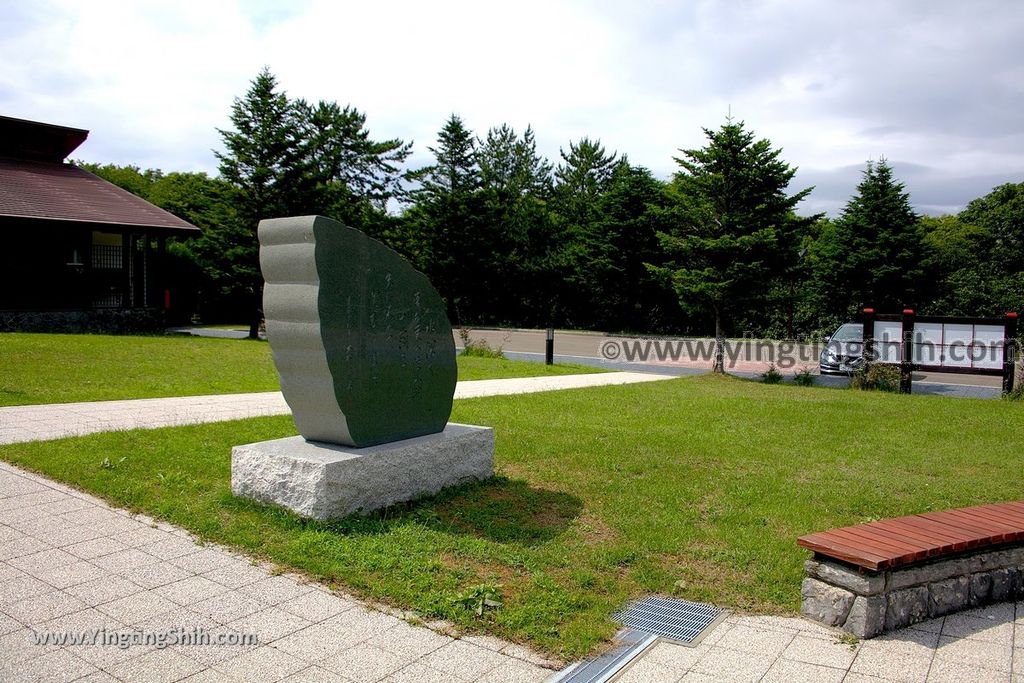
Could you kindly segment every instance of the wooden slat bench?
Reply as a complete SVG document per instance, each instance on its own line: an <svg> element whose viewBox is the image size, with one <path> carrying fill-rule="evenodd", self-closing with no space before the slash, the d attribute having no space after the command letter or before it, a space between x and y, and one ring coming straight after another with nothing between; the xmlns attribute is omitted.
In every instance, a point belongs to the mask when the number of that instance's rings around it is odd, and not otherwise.
<svg viewBox="0 0 1024 683"><path fill-rule="evenodd" d="M1024 502L1009 502L907 516L815 533L799 538L798 545L814 551L814 558L805 564L806 576L803 583L801 610L805 615L833 626L840 626L863 639L979 604L1024 597Z"/></svg>

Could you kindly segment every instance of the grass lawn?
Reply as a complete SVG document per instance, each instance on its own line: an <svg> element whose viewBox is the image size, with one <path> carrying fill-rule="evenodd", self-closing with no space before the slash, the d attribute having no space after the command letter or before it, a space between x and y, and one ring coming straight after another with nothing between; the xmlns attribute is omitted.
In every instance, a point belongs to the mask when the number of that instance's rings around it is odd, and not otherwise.
<svg viewBox="0 0 1024 683"><path fill-rule="evenodd" d="M118 336L0 333L0 406L104 400L268 391L279 390L278 379L270 357L269 345L259 341L173 336ZM459 380L467 380L600 372L594 368L567 364L548 366L538 363L497 359L459 357Z"/></svg>
<svg viewBox="0 0 1024 683"><path fill-rule="evenodd" d="M101 495L115 504L164 518L212 541L223 543L364 595L509 638L567 658L586 654L616 631L609 615L629 598L654 591L756 612L793 612L798 606L804 552L794 539L805 532L914 512L1020 498L1024 485L1024 404L759 384L731 378L704 376L663 382L456 401L453 420L496 427L498 478L378 515L326 524L303 521L283 511L233 498L229 493L230 450L233 445L294 434L289 418L271 418L148 431L123 432L0 448L1 458ZM498 586L505 605L480 617L457 601L479 585ZM100 467L105 457L116 466Z"/></svg>

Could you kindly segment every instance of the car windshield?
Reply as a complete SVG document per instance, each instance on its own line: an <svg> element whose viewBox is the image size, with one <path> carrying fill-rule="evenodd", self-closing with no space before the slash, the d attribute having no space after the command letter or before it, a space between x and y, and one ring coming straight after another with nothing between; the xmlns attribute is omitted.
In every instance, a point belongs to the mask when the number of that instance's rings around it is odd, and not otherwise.
<svg viewBox="0 0 1024 683"><path fill-rule="evenodd" d="M859 342L863 340L863 324L848 323L841 326L832 337L830 341L841 342Z"/></svg>

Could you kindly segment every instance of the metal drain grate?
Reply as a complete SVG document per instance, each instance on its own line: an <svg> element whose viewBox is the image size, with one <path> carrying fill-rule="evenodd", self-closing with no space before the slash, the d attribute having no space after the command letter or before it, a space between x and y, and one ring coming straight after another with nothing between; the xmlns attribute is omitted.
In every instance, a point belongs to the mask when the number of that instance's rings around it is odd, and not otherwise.
<svg viewBox="0 0 1024 683"><path fill-rule="evenodd" d="M687 644L692 644L725 613L711 605L651 596L633 602L623 611L614 615L615 619L627 626L643 632L664 637Z"/></svg>

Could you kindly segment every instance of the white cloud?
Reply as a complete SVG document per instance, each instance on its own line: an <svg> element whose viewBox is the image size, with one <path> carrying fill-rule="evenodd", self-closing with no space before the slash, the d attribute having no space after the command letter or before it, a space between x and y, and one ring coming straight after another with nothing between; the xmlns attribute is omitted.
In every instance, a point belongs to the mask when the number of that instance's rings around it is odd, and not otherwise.
<svg viewBox="0 0 1024 683"><path fill-rule="evenodd" d="M543 151L554 160L568 141L588 134L662 175L672 172L677 148L703 145L702 126L718 127L728 110L784 150L786 161L801 167L800 181L821 181L807 209L836 209L852 190L864 160L884 157L930 169L905 180L925 210L955 207L981 192L980 183L1024 180L1024 135L1017 133L1024 95L1018 38L1024 28L1024 4L991 2L696 2L448 2L312 2L284 5L272 2L123 2L54 0L50 3L21 3L0 9L0 113L89 128L93 133L79 155L85 159L184 170L215 170L216 128L228 125L229 106L263 65L269 65L290 95L350 103L367 112L374 135L416 140L416 163L426 163L436 132L450 112L457 112L481 135L492 124L533 125Z"/></svg>

